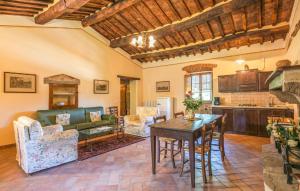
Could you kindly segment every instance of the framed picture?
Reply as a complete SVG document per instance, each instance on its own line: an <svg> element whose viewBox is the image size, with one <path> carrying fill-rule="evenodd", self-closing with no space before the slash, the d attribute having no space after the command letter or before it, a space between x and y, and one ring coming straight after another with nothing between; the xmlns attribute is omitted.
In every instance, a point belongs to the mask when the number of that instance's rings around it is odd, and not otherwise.
<svg viewBox="0 0 300 191"><path fill-rule="evenodd" d="M14 73L8 72L4 72L4 92L7 93L36 93L36 75L34 74Z"/></svg>
<svg viewBox="0 0 300 191"><path fill-rule="evenodd" d="M157 82L156 83L156 92L170 92L170 81L159 81Z"/></svg>
<svg viewBox="0 0 300 191"><path fill-rule="evenodd" d="M94 80L94 93L97 94L108 94L109 92L109 81L105 80Z"/></svg>

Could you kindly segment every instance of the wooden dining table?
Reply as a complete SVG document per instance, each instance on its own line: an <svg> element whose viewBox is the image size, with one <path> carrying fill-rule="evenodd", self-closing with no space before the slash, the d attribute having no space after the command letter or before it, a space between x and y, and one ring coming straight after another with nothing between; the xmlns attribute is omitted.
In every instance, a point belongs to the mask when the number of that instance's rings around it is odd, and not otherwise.
<svg viewBox="0 0 300 191"><path fill-rule="evenodd" d="M184 117L173 119L168 120L164 122L161 122L150 125L151 143L152 167L152 173L156 175L156 169L157 141L157 137L162 137L173 138L179 140L183 140L188 141L189 147L189 158L190 164L191 180L191 184L194 189L195 185L195 142L201 135L201 129L204 125L212 123L213 121L217 121L217 124L221 124L222 115L206 114L196 114L196 120L192 121L184 119Z"/></svg>

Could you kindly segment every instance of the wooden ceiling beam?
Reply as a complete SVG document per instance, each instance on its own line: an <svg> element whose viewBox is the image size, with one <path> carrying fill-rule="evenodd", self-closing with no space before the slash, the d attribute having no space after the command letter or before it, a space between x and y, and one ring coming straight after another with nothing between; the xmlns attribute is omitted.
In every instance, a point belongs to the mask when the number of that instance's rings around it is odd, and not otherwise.
<svg viewBox="0 0 300 191"><path fill-rule="evenodd" d="M145 32L153 35L157 39L158 39L164 36L169 35L177 31L182 31L197 25L205 23L213 19L215 19L222 15L231 13L232 12L238 10L247 6L258 2L258 0L229 0L224 3L217 5L206 11L200 13L187 19L180 22L164 26L155 30ZM125 46L130 43L131 39L136 35L131 35L117 39L111 41L110 45L113 49L114 48Z"/></svg>
<svg viewBox="0 0 300 191"><path fill-rule="evenodd" d="M288 33L289 29L289 25L287 24L282 26L269 28L251 30L251 31L236 33L237 34L228 35L224 37L216 39L206 42L183 47L175 48L167 50L155 51L147 53L135 55L131 56L131 59L142 59L146 58L164 56L162 55L178 54L182 53L189 52L192 50L211 50L210 46L215 46L225 44L231 41L240 39L240 38L256 36L263 36L261 37L267 36L271 36L275 34L281 34Z"/></svg>
<svg viewBox="0 0 300 191"><path fill-rule="evenodd" d="M51 21L52 20L57 18L61 16L66 13L72 13L77 10L90 1L91 0L60 0L52 6L47 10L44 12L43 12L35 17L35 23L38 24L45 24Z"/></svg>
<svg viewBox="0 0 300 191"><path fill-rule="evenodd" d="M103 9L91 15L84 19L83 18L82 25L85 27L95 24L102 21L107 18L112 16L117 13L141 1L142 0L124 0L122 1L114 4L109 7Z"/></svg>

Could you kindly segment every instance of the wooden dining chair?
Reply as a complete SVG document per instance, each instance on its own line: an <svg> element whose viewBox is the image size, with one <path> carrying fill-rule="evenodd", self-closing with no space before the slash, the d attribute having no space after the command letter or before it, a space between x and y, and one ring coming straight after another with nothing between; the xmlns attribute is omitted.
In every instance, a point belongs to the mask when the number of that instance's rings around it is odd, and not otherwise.
<svg viewBox="0 0 300 191"><path fill-rule="evenodd" d="M118 106L109 106L111 107L107 107L106 112L106 113L110 115L114 115L116 118L116 124L119 125L124 126L124 116L119 116L119 113Z"/></svg>
<svg viewBox="0 0 300 191"><path fill-rule="evenodd" d="M206 161L205 157L207 154L207 163L209 174L209 176L212 176L211 157L211 148L212 138L214 130L216 127L216 123L214 120L214 122L208 125L204 125L201 130L201 141L200 145L196 145L195 148L195 153L199 154L201 157L201 163L203 182L206 183L207 183L206 171ZM190 160L185 160L185 150L189 149L187 148L183 148L181 152L181 163L180 176L182 176L184 167L184 163L185 164Z"/></svg>
<svg viewBox="0 0 300 191"><path fill-rule="evenodd" d="M221 128L220 132L215 131L213 134L212 146L217 146L219 151L220 151L221 155L222 162L223 160L224 162L225 155L224 136L225 130L226 132L227 118L227 114L224 114L222 118L222 121ZM213 151L215 151L214 149Z"/></svg>
<svg viewBox="0 0 300 191"><path fill-rule="evenodd" d="M180 112L175 112L174 114L174 118L177 118L182 116L183 118L184 116L184 112L182 111Z"/></svg>
<svg viewBox="0 0 300 191"><path fill-rule="evenodd" d="M177 141L176 139L163 137L159 137L158 140L158 154L157 161L159 164L160 160L160 153L163 152L164 152L164 158L168 157L167 156L167 152L170 151L171 158L172 160L173 168L176 168L175 161L175 156L181 152L174 153L174 146ZM158 123L161 122L166 121L166 117L165 115L163 116L154 117L154 123ZM161 147L161 143L163 143L164 141L164 147ZM170 145L170 149L169 150L168 145Z"/></svg>

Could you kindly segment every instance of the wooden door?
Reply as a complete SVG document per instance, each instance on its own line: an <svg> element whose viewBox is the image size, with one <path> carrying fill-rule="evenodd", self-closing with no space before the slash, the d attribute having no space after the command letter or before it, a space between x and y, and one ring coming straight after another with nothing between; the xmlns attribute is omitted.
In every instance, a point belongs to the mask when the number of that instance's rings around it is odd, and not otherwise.
<svg viewBox="0 0 300 191"><path fill-rule="evenodd" d="M120 115L123 116L128 115L130 110L130 95L129 80L125 80L121 79L120 82Z"/></svg>

